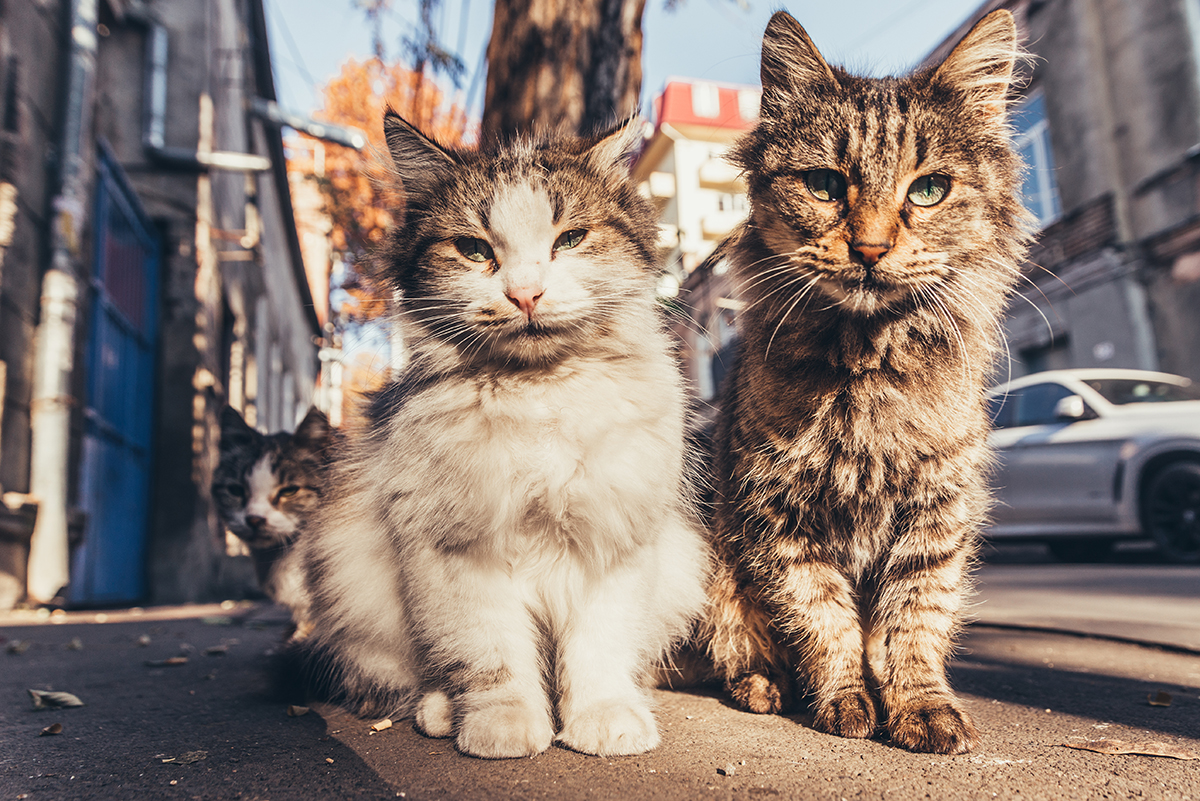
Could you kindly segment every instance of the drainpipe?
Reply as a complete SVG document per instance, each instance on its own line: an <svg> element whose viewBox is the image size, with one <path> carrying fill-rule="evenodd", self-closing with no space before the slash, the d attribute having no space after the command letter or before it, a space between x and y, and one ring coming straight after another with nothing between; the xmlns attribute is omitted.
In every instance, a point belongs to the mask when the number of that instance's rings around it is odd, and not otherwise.
<svg viewBox="0 0 1200 801"><path fill-rule="evenodd" d="M30 492L39 507L30 547L27 587L30 602L49 603L69 581L68 509L70 416L76 400L71 396L82 239L85 228L90 169L91 129L97 42L97 0L70 0L69 81L59 151L57 193L53 201L52 250L50 264L43 278L40 322L36 332L34 385L31 406L31 457Z"/></svg>

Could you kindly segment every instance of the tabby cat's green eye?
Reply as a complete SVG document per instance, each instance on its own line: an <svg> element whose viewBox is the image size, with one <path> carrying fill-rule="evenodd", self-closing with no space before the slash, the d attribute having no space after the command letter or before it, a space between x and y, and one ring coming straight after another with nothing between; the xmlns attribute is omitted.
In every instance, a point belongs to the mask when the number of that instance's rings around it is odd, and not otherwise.
<svg viewBox="0 0 1200 801"><path fill-rule="evenodd" d="M281 489L278 494L280 498L285 498L293 496L298 492L300 488L294 485L290 485Z"/></svg>
<svg viewBox="0 0 1200 801"><path fill-rule="evenodd" d="M805 173L805 182L808 189L815 198L822 201L832 201L844 198L846 194L846 181L844 176L834 170L826 169L816 169Z"/></svg>
<svg viewBox="0 0 1200 801"><path fill-rule="evenodd" d="M910 186L907 195L910 202L918 206L927 207L935 205L941 201L947 195L950 185L950 180L945 176L936 174L918 177Z"/></svg>
<svg viewBox="0 0 1200 801"><path fill-rule="evenodd" d="M587 231L583 229L573 229L560 234L555 241L553 247L554 252L572 249L576 247L582 242L586 235Z"/></svg>
<svg viewBox="0 0 1200 801"><path fill-rule="evenodd" d="M462 237L455 240L455 246L461 255L472 262L483 263L494 259L494 252L489 244L482 239L471 237Z"/></svg>

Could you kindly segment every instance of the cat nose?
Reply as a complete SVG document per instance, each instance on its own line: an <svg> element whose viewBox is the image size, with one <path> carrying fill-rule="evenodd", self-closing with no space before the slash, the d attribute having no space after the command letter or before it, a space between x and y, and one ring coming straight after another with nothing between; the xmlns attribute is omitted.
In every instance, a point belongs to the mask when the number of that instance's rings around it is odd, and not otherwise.
<svg viewBox="0 0 1200 801"><path fill-rule="evenodd" d="M248 515L245 519L247 525L252 529L256 531L264 526L266 522L264 517L256 515Z"/></svg>
<svg viewBox="0 0 1200 801"><path fill-rule="evenodd" d="M541 287L526 286L506 290L505 294L512 303L524 313L527 318L531 319L538 302L545 292Z"/></svg>
<svg viewBox="0 0 1200 801"><path fill-rule="evenodd" d="M868 243L859 241L855 241L850 243L851 252L859 255L863 264L869 267L873 266L891 249L891 242L879 243Z"/></svg>

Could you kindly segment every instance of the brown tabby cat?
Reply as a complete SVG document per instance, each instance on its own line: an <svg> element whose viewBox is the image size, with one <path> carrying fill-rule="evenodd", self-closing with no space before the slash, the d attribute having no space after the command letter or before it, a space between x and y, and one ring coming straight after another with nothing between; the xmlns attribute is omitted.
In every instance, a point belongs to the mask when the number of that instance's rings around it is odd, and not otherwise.
<svg viewBox="0 0 1200 801"><path fill-rule="evenodd" d="M947 685L945 667L963 603L978 530L987 510L984 385L997 348L999 320L1025 248L1024 213L1017 198L1020 165L1010 148L1005 106L1018 46L1010 12L998 11L981 20L941 65L900 79L866 79L827 64L800 25L785 12L775 13L763 37L761 122L736 148L735 161L747 171L752 216L717 255L729 260L747 306L739 319L741 359L727 379L715 443L717 497L713 533L719 564L703 640L736 703L755 712L778 712L787 705L797 678L809 691L817 729L847 737L871 737L882 714L892 742L916 751L961 754L977 744L977 730Z"/></svg>

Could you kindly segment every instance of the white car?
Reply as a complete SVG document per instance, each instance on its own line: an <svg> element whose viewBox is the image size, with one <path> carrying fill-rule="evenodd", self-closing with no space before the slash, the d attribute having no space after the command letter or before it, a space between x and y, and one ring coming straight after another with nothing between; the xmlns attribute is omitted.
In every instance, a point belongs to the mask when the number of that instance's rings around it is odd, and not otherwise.
<svg viewBox="0 0 1200 801"><path fill-rule="evenodd" d="M1042 372L1017 379L988 391L994 428L988 439L998 458L992 481L997 501L987 535L992 541L1019 539L1046 541L1055 555L1070 561L1104 556L1118 539L1151 537L1169 561L1200 564L1200 386L1181 376L1143 371L1107 369L1073 369Z"/></svg>

